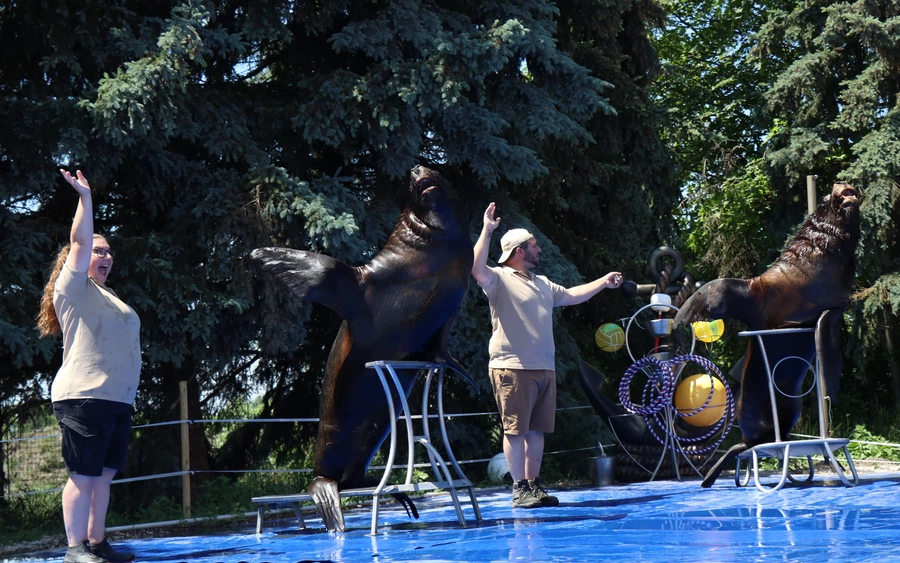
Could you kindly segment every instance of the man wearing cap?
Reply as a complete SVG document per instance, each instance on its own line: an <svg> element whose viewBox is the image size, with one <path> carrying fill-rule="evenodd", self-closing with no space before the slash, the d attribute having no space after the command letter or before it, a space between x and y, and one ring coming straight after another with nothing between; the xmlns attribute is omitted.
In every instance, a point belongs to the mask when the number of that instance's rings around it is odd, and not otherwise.
<svg viewBox="0 0 900 563"><path fill-rule="evenodd" d="M488 298L491 313L492 331L489 346L489 372L503 427L504 436L503 447L509 470L514 482L512 507L527 508L558 505L558 499L545 491L539 476L544 446L544 433L554 431L556 400L555 354L552 313L553 307L578 304L586 301L605 288L616 288L623 282L620 272L611 272L592 282L570 288L565 288L529 271L538 265L541 250L532 234L524 229L510 229L501 239L502 253L498 260L499 267L488 267L487 256L492 234L499 224L501 218L495 218L496 205L492 201L484 213L483 228L474 248L473 276Z"/></svg>

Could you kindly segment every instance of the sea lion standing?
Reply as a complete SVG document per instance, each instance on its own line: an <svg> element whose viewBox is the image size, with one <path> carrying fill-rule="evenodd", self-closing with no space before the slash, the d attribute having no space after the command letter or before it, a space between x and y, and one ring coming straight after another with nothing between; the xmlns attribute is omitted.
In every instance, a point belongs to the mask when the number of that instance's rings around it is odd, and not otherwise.
<svg viewBox="0 0 900 563"><path fill-rule="evenodd" d="M839 312L848 304L855 272L855 252L860 233L858 191L848 183L838 182L815 212L806 219L795 236L773 265L761 275L747 280L730 278L715 280L705 285L692 296L679 311L675 319L675 326L700 320L733 318L743 321L751 331L792 326L817 326L815 344L802 344L797 336L786 335L766 348L772 366L780 356L795 355L810 359L816 352L830 395L836 391L842 367L842 359L838 346L841 316ZM703 482L704 487L710 487L726 463L743 451L756 445L776 440L764 364L757 349L756 339L751 337L745 357L738 400L738 421L742 434L742 442L733 447L711 468ZM779 394L776 398L782 440L799 418L800 400ZM804 364L797 374L778 373L787 377L780 385L792 385L794 390L781 388L794 396L806 368Z"/></svg>
<svg viewBox="0 0 900 563"><path fill-rule="evenodd" d="M259 262L263 270L283 280L299 298L328 306L344 318L326 363L320 405L320 421L315 449L314 480L308 489L328 530L345 529L338 490L374 485L373 479L363 476L390 429L388 404L378 378L364 363L377 360L441 361L474 383L447 351L448 336L467 288L473 259L468 224L462 204L449 183L437 172L418 165L411 170L408 202L384 248L367 264L354 268L330 257L311 252L282 248L256 248L250 256ZM416 374L407 372L398 372L406 393L410 391Z"/></svg>

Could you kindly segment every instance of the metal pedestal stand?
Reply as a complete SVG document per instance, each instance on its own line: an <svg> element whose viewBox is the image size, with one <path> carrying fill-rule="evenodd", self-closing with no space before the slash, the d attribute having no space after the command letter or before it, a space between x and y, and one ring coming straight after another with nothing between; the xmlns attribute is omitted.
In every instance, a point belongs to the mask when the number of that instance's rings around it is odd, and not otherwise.
<svg viewBox="0 0 900 563"><path fill-rule="evenodd" d="M445 417L443 409L443 385L446 365L437 363L394 361L376 361L367 363L365 367L374 369L382 385L389 409L390 425L390 447L387 461L381 480L376 487L343 490L338 494L343 497L372 495L372 509L371 534L376 534L378 524L379 502L382 496L400 492L408 493L444 489L449 491L460 525L465 527L466 523L457 492L459 488L467 489L476 521L482 518L471 481L466 478L451 449L445 425ZM421 416L423 434L415 436L413 431L412 414L402 385L395 370L407 370L428 371L424 383ZM397 425L398 415L394 406L394 394L398 395L401 406L399 416L406 423L408 454L405 483L399 485L387 485L393 467L397 449ZM312 496L307 493L256 497L250 499L258 506L257 521L257 533L261 532L265 512L268 507L280 504L290 504L295 510L300 528L306 528L300 506L301 502L310 501ZM413 483L415 443L426 449L435 479L427 482ZM452 473L446 462L433 445L428 424L430 416L438 419L443 447L453 469ZM437 415L429 415L428 396L435 374L437 378Z"/></svg>
<svg viewBox="0 0 900 563"><path fill-rule="evenodd" d="M774 375L781 361L792 359L806 360L797 356L789 356L779 361L774 367L770 365L765 346L765 337L797 333L810 333L814 336L816 328L789 328L740 332L739 336L755 337L767 372L769 396L771 404L776 441L757 445L741 453L736 460L735 485L746 486L752 476L757 489L764 492L772 492L781 489L787 481L798 482L789 472L789 458L794 457L806 457L809 469L805 482L811 481L814 475L813 455L822 455L834 468L838 477L844 485L850 487L858 484L859 478L847 445L850 439L842 438L828 438L826 414L822 406L824 402L823 391L824 383L821 379L821 371L816 358L816 367L809 365L814 375L812 387L807 392L797 396L788 395L778 388L775 382ZM786 441L781 439L781 431L776 403L777 393L794 398L801 398L814 388L816 392L819 427L819 435L818 439L794 440ZM761 483L759 477L759 459L768 457L779 460L781 473L778 481L774 485L766 486ZM835 454L840 449L852 473L852 480L848 479ZM742 475L742 465L745 460L749 461L746 473Z"/></svg>

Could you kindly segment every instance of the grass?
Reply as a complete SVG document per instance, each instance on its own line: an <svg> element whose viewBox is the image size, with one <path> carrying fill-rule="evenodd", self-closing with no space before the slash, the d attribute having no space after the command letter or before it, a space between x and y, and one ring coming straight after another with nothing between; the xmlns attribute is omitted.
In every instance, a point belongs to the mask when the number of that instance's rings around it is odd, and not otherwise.
<svg viewBox="0 0 900 563"><path fill-rule="evenodd" d="M7 502L0 504L0 544L9 544L38 539L46 535L54 533L63 533L64 528L61 510L61 492L29 495L11 498Z"/></svg>

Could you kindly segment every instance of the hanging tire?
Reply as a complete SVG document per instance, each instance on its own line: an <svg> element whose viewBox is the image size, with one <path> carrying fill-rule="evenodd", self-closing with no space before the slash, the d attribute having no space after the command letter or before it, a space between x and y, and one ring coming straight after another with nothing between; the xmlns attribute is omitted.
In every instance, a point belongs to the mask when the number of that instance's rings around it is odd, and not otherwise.
<svg viewBox="0 0 900 563"><path fill-rule="evenodd" d="M680 253L673 248L666 246L662 246L653 251L648 258L648 267L651 275L654 280L658 280L664 267L664 263L663 259L668 258L673 262L673 269L669 277L670 280L677 281L680 277L683 270L683 259Z"/></svg>

